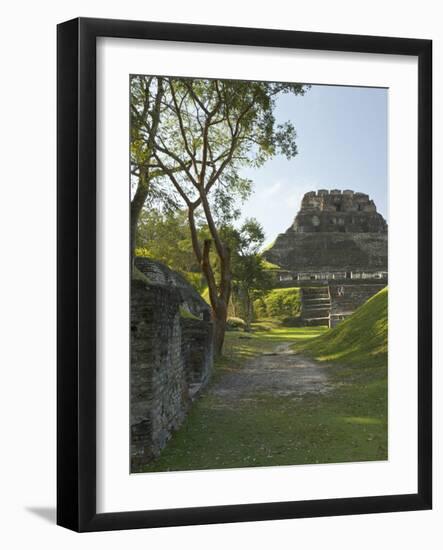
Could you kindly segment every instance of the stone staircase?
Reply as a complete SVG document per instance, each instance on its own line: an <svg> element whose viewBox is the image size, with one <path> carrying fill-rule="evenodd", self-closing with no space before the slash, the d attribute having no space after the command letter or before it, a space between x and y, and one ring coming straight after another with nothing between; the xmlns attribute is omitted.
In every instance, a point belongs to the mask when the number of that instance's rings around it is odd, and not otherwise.
<svg viewBox="0 0 443 550"><path fill-rule="evenodd" d="M363 283L351 284L353 283L342 284L338 283L329 285L329 289L331 302L331 321L330 326L333 327L342 320L345 319L355 311L360 306L386 286L386 283L374 283Z"/></svg>
<svg viewBox="0 0 443 550"><path fill-rule="evenodd" d="M326 326L333 327L353 313L362 304L380 290L386 286L385 283L362 283L354 284L334 282L333 284L328 284L306 287L302 287L301 292L301 317L304 325L309 326Z"/></svg>
<svg viewBox="0 0 443 550"><path fill-rule="evenodd" d="M308 326L329 326L329 318L331 307L331 299L328 285L318 285L320 286L306 287L302 288L301 304L302 302L301 316L304 322Z"/></svg>

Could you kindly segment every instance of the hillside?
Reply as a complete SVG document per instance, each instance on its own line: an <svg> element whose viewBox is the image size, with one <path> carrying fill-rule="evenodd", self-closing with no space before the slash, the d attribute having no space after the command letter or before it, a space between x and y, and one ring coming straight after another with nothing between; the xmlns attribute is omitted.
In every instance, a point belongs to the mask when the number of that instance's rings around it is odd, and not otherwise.
<svg viewBox="0 0 443 550"><path fill-rule="evenodd" d="M320 361L339 362L345 364L352 364L360 366L385 366L387 362L387 346L388 324L387 312L388 306L388 291L387 287L371 298L359 308L345 321L323 335L301 345L297 345L297 349L312 355Z"/></svg>

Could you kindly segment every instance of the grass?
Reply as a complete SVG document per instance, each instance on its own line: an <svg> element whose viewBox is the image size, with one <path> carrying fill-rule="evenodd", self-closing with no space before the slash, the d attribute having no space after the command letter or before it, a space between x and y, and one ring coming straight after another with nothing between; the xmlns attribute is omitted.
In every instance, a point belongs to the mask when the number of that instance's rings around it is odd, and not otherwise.
<svg viewBox="0 0 443 550"><path fill-rule="evenodd" d="M150 284L150 279L142 272L135 266L133 266L132 273L132 279L142 281L143 283Z"/></svg>
<svg viewBox="0 0 443 550"><path fill-rule="evenodd" d="M259 354L273 351L277 343L305 341L318 336L328 330L324 327L283 327L273 320L267 319L252 324L252 333L244 333L239 331L226 333L224 349L224 357L218 361L218 367L226 362L236 364L240 361L246 359L251 358Z"/></svg>
<svg viewBox="0 0 443 550"><path fill-rule="evenodd" d="M209 292L209 288L207 287L203 289L200 294L201 294L202 299L206 301L208 305L211 305L210 301Z"/></svg>
<svg viewBox="0 0 443 550"><path fill-rule="evenodd" d="M199 317L198 317L193 314L186 308L182 306L179 307L180 317L183 318L188 319L199 320Z"/></svg>
<svg viewBox="0 0 443 550"><path fill-rule="evenodd" d="M386 459L386 445L383 430L383 419L374 417L369 422L367 416L373 412L360 401L358 408L350 396L343 396L339 399L325 396L321 400L311 394L298 402L290 399L263 397L248 404L240 404L228 410L219 406L217 398L207 396L195 404L185 424L170 442L160 458L144 471L177 471L265 466L275 466L320 463L336 463ZM364 416L355 416L356 412Z"/></svg>
<svg viewBox="0 0 443 550"><path fill-rule="evenodd" d="M314 342L307 342L302 346L297 346L298 349L310 354L320 361L336 362L357 365L361 368L387 367L387 344L388 322L387 312L388 306L388 291L387 287L371 298L359 308L346 320Z"/></svg>
<svg viewBox="0 0 443 550"><path fill-rule="evenodd" d="M281 270L281 267L276 264L275 264L264 259L262 259L262 264L263 268L269 271L280 270Z"/></svg>
<svg viewBox="0 0 443 550"><path fill-rule="evenodd" d="M193 406L183 426L174 435L158 459L146 467L145 471L175 471L303 464L352 462L387 459L387 367L386 363L387 335L387 291L382 291L354 313L350 319L331 330L320 327L284 328L270 320L254 324L252 333L232 332L226 334L225 356L217 362L211 384L217 384L221 377L243 368L246 361L260 354L273 351L278 343L292 342L296 350L312 355L325 364L332 390L324 394L308 394L297 398L261 393L226 406L222 398L206 391Z"/></svg>

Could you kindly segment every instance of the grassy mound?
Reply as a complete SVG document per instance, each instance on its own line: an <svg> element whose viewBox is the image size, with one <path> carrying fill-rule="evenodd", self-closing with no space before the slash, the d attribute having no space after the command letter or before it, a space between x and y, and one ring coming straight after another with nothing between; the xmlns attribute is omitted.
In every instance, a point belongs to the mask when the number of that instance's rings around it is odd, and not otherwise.
<svg viewBox="0 0 443 550"><path fill-rule="evenodd" d="M352 364L371 367L386 366L387 362L388 311L388 291L387 287L371 298L359 308L346 320L330 331L317 338L302 344L296 348L312 355L317 359L323 361L337 361L344 364Z"/></svg>
<svg viewBox="0 0 443 550"><path fill-rule="evenodd" d="M200 292L201 296L206 302L209 305L211 305L210 301L209 292L209 288L207 287Z"/></svg>

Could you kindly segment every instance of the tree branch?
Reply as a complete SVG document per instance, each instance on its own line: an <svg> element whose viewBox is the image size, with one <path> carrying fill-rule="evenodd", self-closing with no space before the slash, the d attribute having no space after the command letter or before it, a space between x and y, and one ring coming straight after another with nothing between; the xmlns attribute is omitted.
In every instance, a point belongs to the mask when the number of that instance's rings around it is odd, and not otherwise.
<svg viewBox="0 0 443 550"><path fill-rule="evenodd" d="M191 202L175 177L173 170L167 167L158 156L154 150L154 155L157 161L162 169L169 178L175 188L188 207L192 204Z"/></svg>

